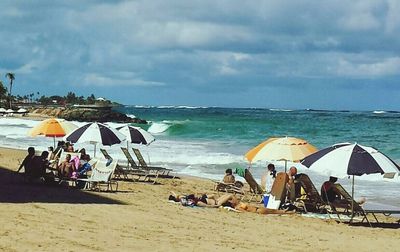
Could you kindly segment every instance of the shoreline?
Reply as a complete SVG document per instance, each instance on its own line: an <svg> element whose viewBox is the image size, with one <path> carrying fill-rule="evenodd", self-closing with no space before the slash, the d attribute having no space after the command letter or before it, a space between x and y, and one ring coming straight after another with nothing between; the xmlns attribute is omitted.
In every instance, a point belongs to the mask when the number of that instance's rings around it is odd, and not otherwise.
<svg viewBox="0 0 400 252"><path fill-rule="evenodd" d="M217 209L183 207L179 204L169 203L167 199L171 190L179 194L200 192L213 193L213 183L204 179L184 176L178 180L162 179L155 185L148 183L119 181L119 189L117 193L97 192L88 192L68 187L31 185L22 182L20 178L15 172L18 160L24 157L26 151L0 147L0 207L2 231L0 250L11 251L31 250L46 251L83 251L114 250L118 251L138 249L142 251L185 251L189 248L196 251L256 251L275 250L296 251L313 250L348 251L397 250L400 230L350 226L330 220L324 220L303 217L299 215L260 215L252 213L238 213L222 211Z"/></svg>

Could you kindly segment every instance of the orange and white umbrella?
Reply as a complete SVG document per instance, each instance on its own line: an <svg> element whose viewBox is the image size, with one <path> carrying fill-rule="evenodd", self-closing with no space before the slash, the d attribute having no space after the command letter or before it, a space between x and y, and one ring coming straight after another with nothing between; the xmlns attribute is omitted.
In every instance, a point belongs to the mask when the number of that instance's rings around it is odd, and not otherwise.
<svg viewBox="0 0 400 252"><path fill-rule="evenodd" d="M62 137L66 135L74 130L79 127L74 124L70 122L63 119L50 118L52 119L47 119L41 122L29 131L28 134L30 136L35 136L42 135L48 137L53 137L55 143L55 138L58 137Z"/></svg>
<svg viewBox="0 0 400 252"><path fill-rule="evenodd" d="M317 151L317 148L310 144L306 141L302 139L291 137L284 137L278 138L274 137L267 140L261 143L246 153L245 157L250 163L262 160L281 161L285 161L285 171L287 161L298 162L305 157Z"/></svg>

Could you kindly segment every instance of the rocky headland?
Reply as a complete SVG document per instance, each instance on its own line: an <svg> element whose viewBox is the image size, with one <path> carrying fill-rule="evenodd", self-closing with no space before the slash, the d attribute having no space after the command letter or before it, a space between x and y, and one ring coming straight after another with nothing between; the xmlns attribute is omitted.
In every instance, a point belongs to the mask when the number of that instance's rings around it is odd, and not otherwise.
<svg viewBox="0 0 400 252"><path fill-rule="evenodd" d="M133 118L129 117L122 113L113 110L108 108L95 108L59 107L41 107L39 108L35 108L29 109L29 114L33 116L52 117L62 118L67 120L74 121L97 122L109 122L130 123L134 123L147 124L147 121L139 118Z"/></svg>

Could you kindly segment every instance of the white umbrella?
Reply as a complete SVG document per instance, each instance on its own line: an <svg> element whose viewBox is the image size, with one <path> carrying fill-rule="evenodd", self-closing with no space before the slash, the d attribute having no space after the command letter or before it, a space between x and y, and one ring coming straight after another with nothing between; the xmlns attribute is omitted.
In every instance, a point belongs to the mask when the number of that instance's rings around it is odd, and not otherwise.
<svg viewBox="0 0 400 252"><path fill-rule="evenodd" d="M5 113L6 111L6 109L4 108L0 108L0 113Z"/></svg>
<svg viewBox="0 0 400 252"><path fill-rule="evenodd" d="M4 112L9 113L14 113L15 111L11 109L8 109Z"/></svg>
<svg viewBox="0 0 400 252"><path fill-rule="evenodd" d="M340 178L344 178L350 175L360 176L364 174L369 174L378 173L385 174L392 173L392 174L400 172L400 167L384 154L373 148L360 145L358 144L343 143L339 144L336 144L308 156L301 161L303 165L320 173Z"/></svg>
<svg viewBox="0 0 400 252"><path fill-rule="evenodd" d="M101 123L94 122L96 123L90 123L83 126L75 130L66 136L65 135L65 140L74 143L83 143L87 142L95 144L94 153L94 157L96 153L96 144L98 143L109 146L120 143L125 140L126 137L121 133L115 129L109 127Z"/></svg>
<svg viewBox="0 0 400 252"><path fill-rule="evenodd" d="M26 109L22 108L20 108L20 110L19 108L17 112L20 113L25 113L28 111Z"/></svg>
<svg viewBox="0 0 400 252"><path fill-rule="evenodd" d="M136 127L127 125L122 127L117 128L122 134L126 136L127 143L131 142L129 143L148 145L154 141L155 141L155 137L145 130L139 127Z"/></svg>
<svg viewBox="0 0 400 252"><path fill-rule="evenodd" d="M352 198L354 198L354 176L361 176L365 174L372 174L376 173L385 174L395 174L400 172L400 167L393 161L385 155L372 147L368 147L357 144L345 143L340 143L321 150L312 154L301 160L301 164L320 173L335 177L343 178L352 175ZM353 204L352 206L352 215L353 213Z"/></svg>

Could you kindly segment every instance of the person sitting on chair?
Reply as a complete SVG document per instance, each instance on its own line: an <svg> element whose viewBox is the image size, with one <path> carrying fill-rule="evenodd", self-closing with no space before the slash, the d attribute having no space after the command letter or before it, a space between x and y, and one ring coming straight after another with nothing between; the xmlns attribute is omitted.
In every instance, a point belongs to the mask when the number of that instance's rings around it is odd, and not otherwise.
<svg viewBox="0 0 400 252"><path fill-rule="evenodd" d="M337 177L330 176L328 181L326 181L322 184L321 189L321 196L323 200L324 201L331 204L333 207L346 208L348 205L348 201L342 198L340 193L335 186L334 186L338 179ZM355 201L359 204L363 204L365 202L365 198L361 198L361 199Z"/></svg>
<svg viewBox="0 0 400 252"><path fill-rule="evenodd" d="M86 152L85 148L83 148L79 151L81 154L80 162L79 164L78 171L76 175L78 177L80 177L85 174L89 171L91 170L91 166L89 163L89 162L91 159L89 154L86 154Z"/></svg>
<svg viewBox="0 0 400 252"><path fill-rule="evenodd" d="M74 161L71 160L71 155L69 154L67 154L64 161L61 162L57 169L58 169L58 173L60 178L71 177L73 171L74 172L76 170Z"/></svg>
<svg viewBox="0 0 400 252"><path fill-rule="evenodd" d="M232 169L226 169L224 179L223 177L223 182L227 184L231 184L235 183L235 178L233 174L232 173Z"/></svg>

